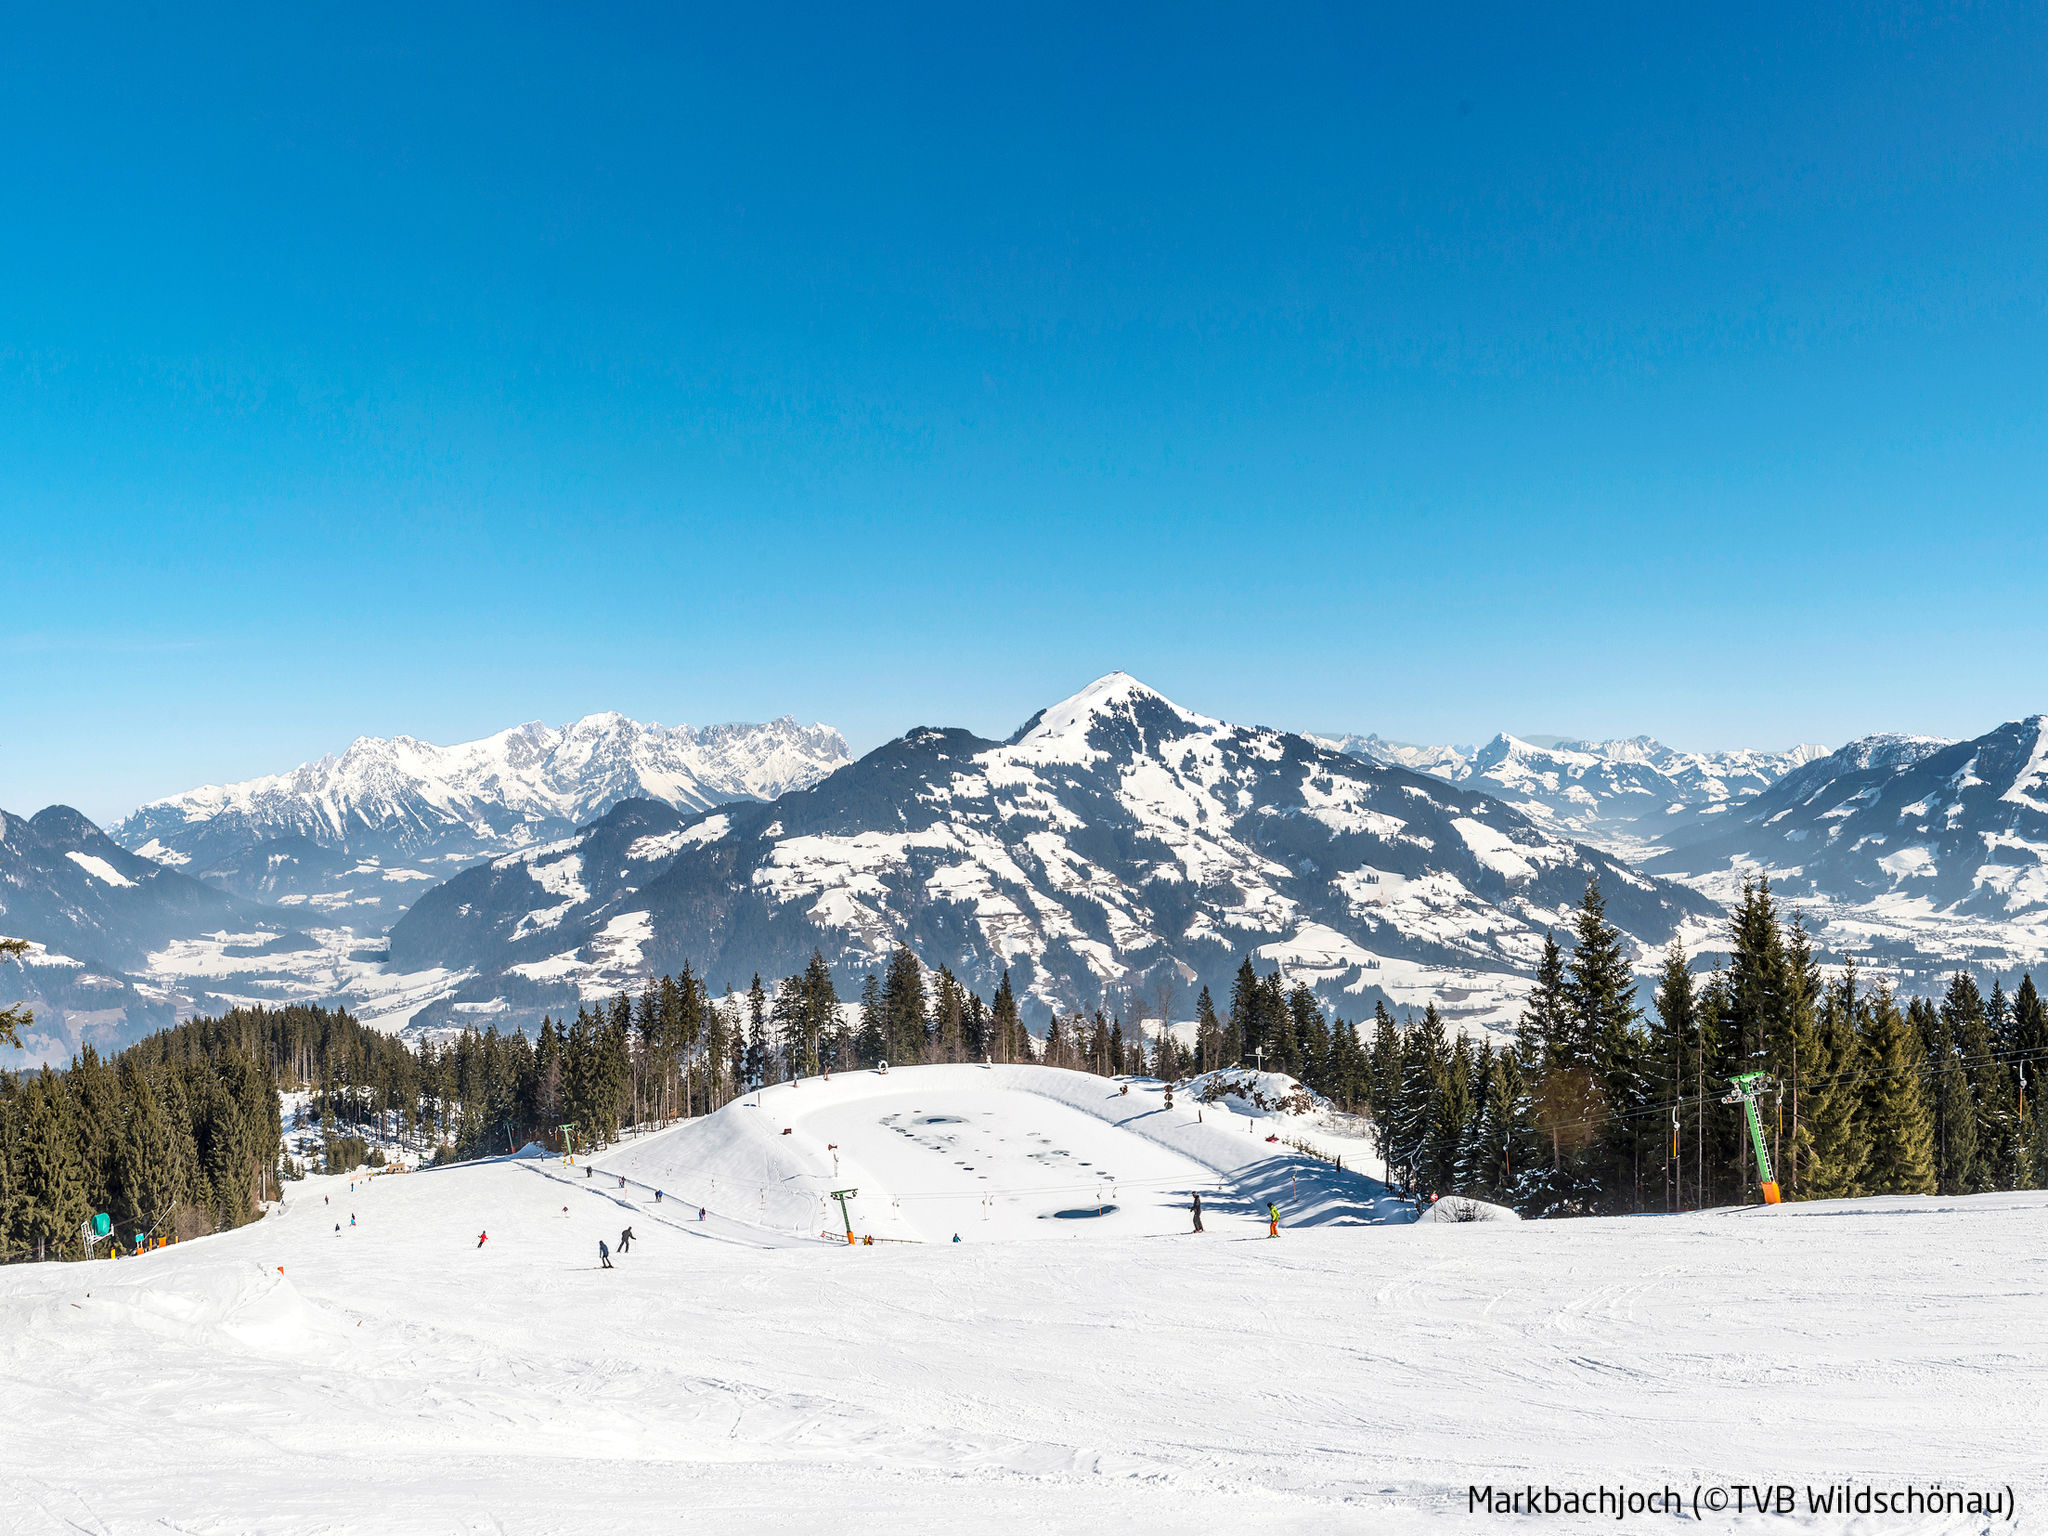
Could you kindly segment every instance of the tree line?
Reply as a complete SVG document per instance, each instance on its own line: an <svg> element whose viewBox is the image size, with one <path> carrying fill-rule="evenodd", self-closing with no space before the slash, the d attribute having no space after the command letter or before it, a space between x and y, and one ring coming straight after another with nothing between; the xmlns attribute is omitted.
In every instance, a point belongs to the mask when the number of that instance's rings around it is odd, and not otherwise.
<svg viewBox="0 0 2048 1536"><path fill-rule="evenodd" d="M1766 1072L1773 1086L1759 1106L1773 1171L1787 1200L1886 1194L1964 1194L2048 1184L2048 1129L2027 1097L2048 1065L2048 1010L2028 975L2009 998L1997 983L1988 1000L1968 973L1957 972L1941 999L1898 1000L1884 983L1867 984L1852 961L1824 975L1801 923L1785 921L1765 880L1748 883L1731 921L1728 964L1701 976L1675 940L1667 952L1649 1013L1638 1007L1623 937L1608 921L1597 882L1588 884L1566 948L1549 936L1514 1042L1502 1048L1449 1038L1433 1006L1404 1030L1382 1017L1367 1056L1375 1129L1392 1181L1408 1192L1458 1193L1504 1203L1529 1216L1684 1210L1760 1199L1754 1153L1741 1109L1723 1102L1733 1075Z"/></svg>
<svg viewBox="0 0 2048 1536"><path fill-rule="evenodd" d="M2048 1183L2048 1134L2029 1099L2048 1064L2048 1012L2029 975L2009 997L1958 972L1941 999L1899 999L1848 964L1824 975L1801 924L1784 920L1765 881L1748 884L1731 922L1728 964L1701 976L1674 942L1647 1011L1639 1007L1624 937L1607 920L1598 882L1589 883L1564 944L1547 936L1534 987L1511 1043L1451 1033L1433 1005L1403 1024L1380 1002L1366 1027L1329 1014L1309 986L1241 962L1224 1012L1202 988L1189 1041L1171 1031L1172 996L1051 1018L1041 1043L1026 1030L1007 971L988 999L900 946L844 1007L822 954L781 983L713 997L691 966L542 1024L535 1037L489 1028L410 1046L328 1007L240 1008L163 1031L106 1060L86 1047L67 1070L0 1075L0 1258L69 1256L81 1250L79 1225L104 1210L119 1234L187 1237L242 1224L304 1168L283 1147L278 1094L289 1093L321 1136L324 1169L343 1172L392 1143L442 1161L510 1151L531 1140L562 1150L611 1143L626 1129L708 1112L761 1085L891 1062L1022 1062L1171 1081L1240 1065L1284 1073L1369 1122L1393 1186L1403 1193L1461 1194L1501 1202L1531 1216L1684 1210L1756 1198L1756 1171L1742 1114L1721 1101L1732 1074L1767 1071L1776 1085L1761 1108L1778 1183L1790 1200L1888 1193L1970 1193ZM0 1014L0 1041L12 1042L26 1012Z"/></svg>

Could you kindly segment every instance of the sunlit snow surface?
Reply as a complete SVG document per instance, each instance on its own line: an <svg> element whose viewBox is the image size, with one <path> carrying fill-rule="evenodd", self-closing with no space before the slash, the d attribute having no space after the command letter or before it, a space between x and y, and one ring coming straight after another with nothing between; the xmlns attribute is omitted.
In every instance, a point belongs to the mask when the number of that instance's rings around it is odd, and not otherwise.
<svg viewBox="0 0 2048 1536"><path fill-rule="evenodd" d="M1251 1212L1211 1203L1206 1236L1036 1220L1004 1238L846 1247L746 1223L740 1179L700 1225L695 1207L616 1180L673 1153L689 1126L627 1145L585 1173L537 1156L371 1180L314 1179L290 1186L289 1209L241 1231L113 1265L0 1268L0 1382L12 1426L0 1478L0 1528L10 1532L205 1533L717 1531L1458 1531L1528 1525L1468 1516L1468 1484L1653 1487L1883 1479L2014 1489L2024 1531L2048 1505L2041 1441L2048 1361L2041 1331L2048 1195L1879 1200L1624 1221L1288 1227L1272 1242ZM972 1108L964 1068L831 1098L789 1140L830 1129L873 1177L927 1179L921 1151L896 1169L874 1145L898 1095ZM781 1140L777 1089L701 1149L740 1168ZM1928 1532L1982 1528L1936 1521L1848 1524L1801 1519L1704 1529ZM1057 1116L1013 1116L1026 1081L990 1075L1009 1135L1052 1134ZM637 1240L604 1271L595 1250L630 1224ZM1546 1519L1544 1530L1652 1527ZM750 1113L772 1134L738 1135Z"/></svg>

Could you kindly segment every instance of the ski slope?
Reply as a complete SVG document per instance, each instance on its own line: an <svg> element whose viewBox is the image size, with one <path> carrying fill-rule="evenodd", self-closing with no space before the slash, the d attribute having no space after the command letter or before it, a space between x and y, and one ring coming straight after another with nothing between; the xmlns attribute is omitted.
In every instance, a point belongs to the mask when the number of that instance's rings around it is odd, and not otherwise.
<svg viewBox="0 0 2048 1536"><path fill-rule="evenodd" d="M2048 1422L2048 1195L1873 1200L1629 1220L1393 1224L1368 1180L1330 1170L1277 1241L1264 1238L1257 1193L1309 1175L1258 1120L1075 1074L935 1068L792 1087L616 1149L590 1169L535 1155L358 1181L317 1177L292 1186L287 1207L240 1231L115 1263L0 1268L0 1391L11 1425L0 1481L0 1532L132 1533L755 1531L1444 1531L1529 1523L1467 1514L1469 1483L1651 1486L1886 1479L2014 1489L2024 1531L2048 1511L2041 1445ZM864 1193L854 1219L905 1239L850 1248L808 1232L816 1160L835 1142ZM1041 1219L1093 1180L1067 1171L1084 1160L1119 1176L1117 1218ZM1983 1522L1799 1519L1707 1528L1882 1532L1984 1529ZM1204 1236L1187 1235L1179 1191L1207 1179L1218 1192ZM981 1222L982 1173L1001 1173L1002 1213ZM605 1271L595 1249L630 1224L637 1240ZM1554 1518L1543 1529L1642 1527Z"/></svg>

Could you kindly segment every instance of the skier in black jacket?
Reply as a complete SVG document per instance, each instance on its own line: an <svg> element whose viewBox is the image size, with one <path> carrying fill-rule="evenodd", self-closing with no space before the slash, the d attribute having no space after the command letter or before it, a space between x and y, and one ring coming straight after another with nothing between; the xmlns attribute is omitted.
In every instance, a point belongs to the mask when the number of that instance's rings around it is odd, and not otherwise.
<svg viewBox="0 0 2048 1536"><path fill-rule="evenodd" d="M634 1236L632 1229L628 1227L622 1231L619 1249L621 1256L627 1253Z"/></svg>

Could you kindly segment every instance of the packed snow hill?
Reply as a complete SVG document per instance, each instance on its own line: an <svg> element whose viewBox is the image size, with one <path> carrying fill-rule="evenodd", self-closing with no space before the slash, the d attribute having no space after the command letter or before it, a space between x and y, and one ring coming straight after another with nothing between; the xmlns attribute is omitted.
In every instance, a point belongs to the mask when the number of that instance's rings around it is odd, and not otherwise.
<svg viewBox="0 0 2048 1536"><path fill-rule="evenodd" d="M1275 1079L1200 1085L1219 1096L1042 1069L935 1066L803 1081L571 1164L542 1152L415 1172L307 1178L260 1222L135 1258L0 1268L0 1383L15 1429L0 1477L0 1530L10 1532L568 1532L655 1527L756 1531L1372 1531L1471 1529L1470 1488L1715 1488L1764 1483L2011 1490L2025 1528L2048 1504L2040 1446L2048 1384L2042 1317L2048 1194L1885 1199L1573 1222L1406 1222L1353 1162L1335 1166L1345 1127ZM1770 1525L1810 1531L1983 1530L1983 1518L1875 1522L1809 1514ZM819 1192L848 1188L855 1246L817 1224ZM1279 1238L1267 1237L1267 1200L1283 1207ZM1566 1517L1545 1528L1633 1528ZM1706 1529L1764 1527L1715 1516Z"/></svg>

